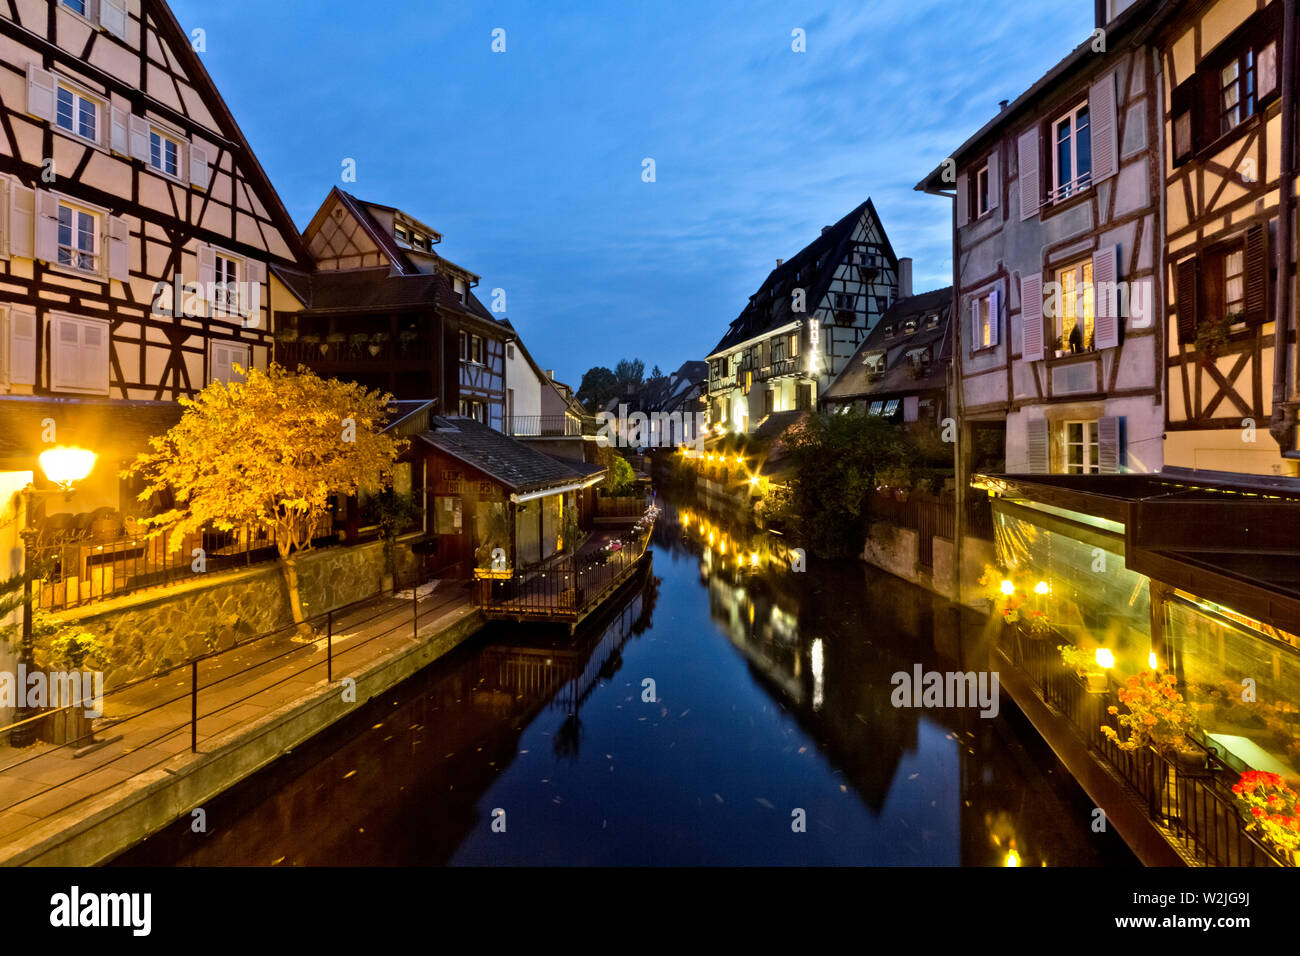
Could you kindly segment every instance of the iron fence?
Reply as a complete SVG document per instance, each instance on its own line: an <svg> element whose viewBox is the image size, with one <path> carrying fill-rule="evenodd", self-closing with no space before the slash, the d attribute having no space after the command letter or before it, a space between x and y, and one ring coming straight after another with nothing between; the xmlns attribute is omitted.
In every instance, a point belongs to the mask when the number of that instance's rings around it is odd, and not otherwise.
<svg viewBox="0 0 1300 956"><path fill-rule="evenodd" d="M1127 752L1100 732L1103 725L1119 730L1118 716L1109 713L1109 706L1123 707L1112 682L1101 692L1087 690L1079 677L1063 663L1056 648L1062 639L1053 635L1035 638L1014 627L1007 632L1011 660L1027 675L1040 697L1066 719L1080 735L1088 749L1104 760L1135 793L1152 821L1164 828L1190 857L1208 866L1288 866L1286 862L1249 832L1230 789L1240 776L1215 751L1191 737L1186 740L1199 750L1194 759L1179 761L1147 747Z"/></svg>
<svg viewBox="0 0 1300 956"><path fill-rule="evenodd" d="M225 532L209 531L187 535L174 550L165 535L126 535L103 539L71 536L36 546L33 565L45 569L43 576L33 582L33 606L50 611L61 611L125 594L192 579L196 573L219 572L275 560L278 556L274 534L264 529L238 529ZM316 545L332 544L336 540L332 515L322 517L312 541Z"/></svg>
<svg viewBox="0 0 1300 956"><path fill-rule="evenodd" d="M420 628L467 600L463 587L435 588L421 595L427 576L416 573L391 588L307 619L302 626L290 624L122 684L102 694L103 717L92 725L89 720L65 721L72 712L85 710L85 700L47 709L35 716L0 727L2 735L24 727L54 745L1 753L0 779L31 779L35 773L56 778L35 789L23 786L0 800L0 816L49 803L49 795L64 790L72 798L59 803L60 811L96 798L130 776L151 772L184 751L199 752L202 733L226 735L257 716L242 716L249 702L287 684L325 680L330 683L363 673L372 661L358 653L378 641L408 633L418 640ZM83 769L69 771L68 757L87 756ZM43 822L44 811L30 810L36 827ZM112 746L121 751L106 759L104 753ZM50 733L76 725L74 733Z"/></svg>
<svg viewBox="0 0 1300 956"><path fill-rule="evenodd" d="M576 620L592 610L629 578L639 565L647 550L650 534L648 529L641 534L622 541L620 549L607 553L558 556L536 564L494 576L479 576L474 580L474 602L487 616L567 621Z"/></svg>

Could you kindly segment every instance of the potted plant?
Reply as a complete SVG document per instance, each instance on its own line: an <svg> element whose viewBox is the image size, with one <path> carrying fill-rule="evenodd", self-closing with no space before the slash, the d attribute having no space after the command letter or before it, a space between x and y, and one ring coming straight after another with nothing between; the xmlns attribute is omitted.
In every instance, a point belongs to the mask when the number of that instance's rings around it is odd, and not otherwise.
<svg viewBox="0 0 1300 956"><path fill-rule="evenodd" d="M87 696L87 688L92 686L94 671L103 669L110 659L108 649L95 635L75 625L66 624L47 612L37 611L33 618L33 656L35 665L44 672L61 672L70 678L78 672L82 699L76 699L69 682L50 679L48 703L52 710L40 723L38 734L41 739L53 744L90 743L93 738L92 718L85 713L94 704Z"/></svg>
<svg viewBox="0 0 1300 956"><path fill-rule="evenodd" d="M1247 820L1247 829L1256 831L1284 855L1291 858L1293 865L1300 865L1300 797L1279 774L1251 770L1243 772L1238 783L1231 788Z"/></svg>
<svg viewBox="0 0 1300 956"><path fill-rule="evenodd" d="M370 338L368 349L372 357L378 357L389 340L389 333L381 331L373 334Z"/></svg>
<svg viewBox="0 0 1300 956"><path fill-rule="evenodd" d="M1230 340L1230 331L1232 324L1241 320L1241 313L1230 313L1222 318L1204 321L1198 325L1195 340L1195 349L1204 362L1211 362L1219 356Z"/></svg>
<svg viewBox="0 0 1300 956"><path fill-rule="evenodd" d="M328 350L328 346L323 343L320 335L313 333L305 333L300 335L299 340L303 347L308 350L313 346L319 346L322 356Z"/></svg>
<svg viewBox="0 0 1300 956"><path fill-rule="evenodd" d="M390 488L378 495L375 501L375 516L383 548L384 569L381 580L381 590L390 591L394 589L396 565L396 539L408 529L421 511L414 495L400 493Z"/></svg>
<svg viewBox="0 0 1300 956"><path fill-rule="evenodd" d="M1088 692L1093 693L1103 693L1108 687L1108 679L1104 669L1097 662L1095 653L1090 653L1069 644L1058 645L1058 650L1065 665L1072 670L1086 683Z"/></svg>
<svg viewBox="0 0 1300 956"><path fill-rule="evenodd" d="M1102 725L1101 733L1123 750L1129 752L1148 747L1174 759L1182 766L1189 768L1204 761L1204 752L1189 742L1187 734L1195 729L1195 719L1182 694L1177 691L1177 678L1171 674L1162 674L1158 671L1142 671L1126 680L1117 692L1120 701L1127 708L1124 714L1114 705L1108 707L1108 714L1117 717L1122 729L1127 729L1128 735L1122 738L1113 727Z"/></svg>

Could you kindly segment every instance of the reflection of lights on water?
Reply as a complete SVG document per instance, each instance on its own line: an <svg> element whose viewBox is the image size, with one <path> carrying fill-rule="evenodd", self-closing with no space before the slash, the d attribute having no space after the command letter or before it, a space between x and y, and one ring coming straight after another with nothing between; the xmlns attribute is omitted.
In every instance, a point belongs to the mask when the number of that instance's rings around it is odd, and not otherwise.
<svg viewBox="0 0 1300 956"><path fill-rule="evenodd" d="M1010 595L1014 593L1015 588L1013 582L1005 578L1000 585L1000 589L1003 594Z"/></svg>
<svg viewBox="0 0 1300 956"><path fill-rule="evenodd" d="M824 667L823 644L822 639L818 638L813 641L811 649L811 663L814 682L813 707L815 711L821 708L824 698Z"/></svg>
<svg viewBox="0 0 1300 956"><path fill-rule="evenodd" d="M759 556L757 552L751 552L751 567L757 567L759 562Z"/></svg>
<svg viewBox="0 0 1300 956"><path fill-rule="evenodd" d="M1020 867L1020 855L1013 849L1007 853L1004 866L1009 867Z"/></svg>
<svg viewBox="0 0 1300 956"><path fill-rule="evenodd" d="M1098 648L1095 655L1096 663L1104 669L1109 669L1114 667L1115 661L1113 653L1108 648Z"/></svg>
<svg viewBox="0 0 1300 956"><path fill-rule="evenodd" d="M1044 595L1048 593L1049 589L1047 582L1043 581L1039 581L1034 588L1035 593L1039 595Z"/></svg>
<svg viewBox="0 0 1300 956"><path fill-rule="evenodd" d="M1148 660L1149 666L1152 670L1158 670L1158 662L1157 657L1154 651L1150 651Z"/></svg>

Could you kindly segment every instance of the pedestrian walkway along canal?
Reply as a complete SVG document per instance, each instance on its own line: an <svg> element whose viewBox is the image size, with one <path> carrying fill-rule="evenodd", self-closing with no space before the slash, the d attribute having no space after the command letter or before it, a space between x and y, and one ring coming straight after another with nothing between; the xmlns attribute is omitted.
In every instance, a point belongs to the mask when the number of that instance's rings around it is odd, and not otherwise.
<svg viewBox="0 0 1300 956"><path fill-rule="evenodd" d="M1134 859L1114 832L1093 833L1093 807L1005 695L996 717L980 717L979 708L894 707L894 673L986 670L982 626L928 593L857 562L809 562L802 574L758 554L752 534L728 529L687 506L668 505L654 532L652 567L626 595L570 638L566 631L498 623L205 807L207 832L193 833L190 815L119 858L119 863L217 865L431 864L750 865L1134 865Z"/></svg>

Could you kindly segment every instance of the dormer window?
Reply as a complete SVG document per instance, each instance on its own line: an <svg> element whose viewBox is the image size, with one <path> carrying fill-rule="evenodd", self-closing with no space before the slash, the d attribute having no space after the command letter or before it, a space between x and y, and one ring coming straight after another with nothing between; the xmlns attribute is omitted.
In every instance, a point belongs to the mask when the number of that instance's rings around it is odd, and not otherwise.
<svg viewBox="0 0 1300 956"><path fill-rule="evenodd" d="M426 251L428 247L428 241L426 237L418 233L412 233L411 243L415 250Z"/></svg>
<svg viewBox="0 0 1300 956"><path fill-rule="evenodd" d="M409 244L408 231L402 226L397 226L394 231L395 237L400 244Z"/></svg>
<svg viewBox="0 0 1300 956"><path fill-rule="evenodd" d="M895 335L896 327L892 324L886 326L884 330L884 337L887 339L891 338Z"/></svg>
<svg viewBox="0 0 1300 956"><path fill-rule="evenodd" d="M938 313L930 313L925 316L924 325L925 329L931 329L937 327L939 318Z"/></svg>
<svg viewBox="0 0 1300 956"><path fill-rule="evenodd" d="M917 320L914 318L906 320L903 326L903 334L910 334L915 332L917 328Z"/></svg>

